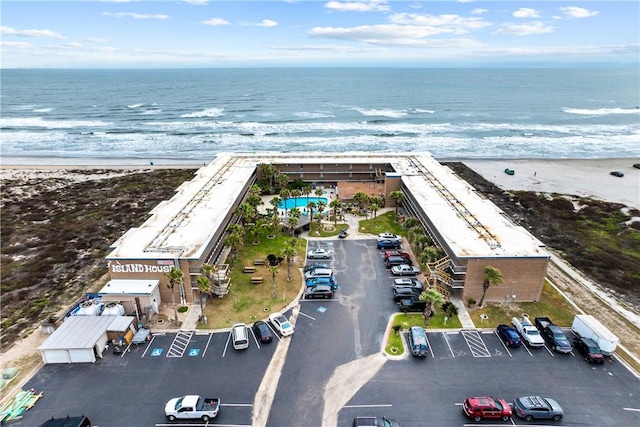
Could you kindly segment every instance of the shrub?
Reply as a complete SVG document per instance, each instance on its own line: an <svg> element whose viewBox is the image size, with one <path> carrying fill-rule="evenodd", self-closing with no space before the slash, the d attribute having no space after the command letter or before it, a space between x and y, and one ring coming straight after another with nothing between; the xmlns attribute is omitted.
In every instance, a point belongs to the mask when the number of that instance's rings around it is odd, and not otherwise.
<svg viewBox="0 0 640 427"><path fill-rule="evenodd" d="M188 306L181 306L176 310L180 313L184 313L188 310Z"/></svg>
<svg viewBox="0 0 640 427"><path fill-rule="evenodd" d="M473 307L477 302L473 297L471 297L467 299L467 303L469 308Z"/></svg>

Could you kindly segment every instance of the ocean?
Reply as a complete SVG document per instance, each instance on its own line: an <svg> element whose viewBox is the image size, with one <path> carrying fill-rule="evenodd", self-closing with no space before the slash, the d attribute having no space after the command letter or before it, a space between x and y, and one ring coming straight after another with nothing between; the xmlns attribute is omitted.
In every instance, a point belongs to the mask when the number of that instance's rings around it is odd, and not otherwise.
<svg viewBox="0 0 640 427"><path fill-rule="evenodd" d="M640 76L638 68L545 69L419 69L397 68L330 68L244 69L80 70L1 70L1 162L29 158L35 163L81 163L111 162L125 165L134 162L208 162L219 152L279 151L284 152L313 151L342 153L347 151L430 152L437 160L474 159L640 157Z"/></svg>

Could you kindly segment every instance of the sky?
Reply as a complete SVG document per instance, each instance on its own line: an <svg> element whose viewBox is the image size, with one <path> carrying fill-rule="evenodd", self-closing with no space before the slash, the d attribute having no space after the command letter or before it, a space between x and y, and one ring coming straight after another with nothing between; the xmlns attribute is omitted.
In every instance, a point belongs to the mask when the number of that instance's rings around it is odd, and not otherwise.
<svg viewBox="0 0 640 427"><path fill-rule="evenodd" d="M0 57L2 68L176 68L249 67L365 67L578 66L639 65L640 3L636 0L612 1L389 1L385 0L271 1L166 0L58 1L2 0L1 5Z"/></svg>

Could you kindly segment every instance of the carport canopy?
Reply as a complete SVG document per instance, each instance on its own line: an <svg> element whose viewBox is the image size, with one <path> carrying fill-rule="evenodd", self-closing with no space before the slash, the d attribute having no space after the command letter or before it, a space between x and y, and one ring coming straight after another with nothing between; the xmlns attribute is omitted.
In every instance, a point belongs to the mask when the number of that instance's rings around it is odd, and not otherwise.
<svg viewBox="0 0 640 427"><path fill-rule="evenodd" d="M45 363L72 363L77 361L88 362L93 362L95 359L93 352L94 347L106 336L106 331L114 324L119 325L125 322L131 323L134 318L130 316L69 316L38 348Z"/></svg>

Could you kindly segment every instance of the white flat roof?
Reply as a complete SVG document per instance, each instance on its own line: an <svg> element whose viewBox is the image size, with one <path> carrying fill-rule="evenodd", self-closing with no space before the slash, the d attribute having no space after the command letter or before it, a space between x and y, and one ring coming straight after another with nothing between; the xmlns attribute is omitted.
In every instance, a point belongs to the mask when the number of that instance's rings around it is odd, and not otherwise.
<svg viewBox="0 0 640 427"><path fill-rule="evenodd" d="M82 349L91 349L97 342L100 338L110 327L114 321L119 325L123 317L128 325L135 319L130 316L71 316L66 318L62 325L53 332L38 348L38 350Z"/></svg>
<svg viewBox="0 0 640 427"><path fill-rule="evenodd" d="M152 295L159 285L159 280L155 279L111 279L98 293L98 295L129 294L128 295L134 294L139 295Z"/></svg>
<svg viewBox="0 0 640 427"><path fill-rule="evenodd" d="M259 164L264 163L275 164L391 164L457 256L465 257L526 256L549 257L542 243L524 229L510 222L492 202L478 196L472 187L434 159L430 153L375 153L353 152L339 155L322 153L289 153L258 152L254 153L221 153L208 165L198 170L194 179L181 185L171 199L161 203L151 211L149 219L140 227L130 229L112 245L113 250L105 259L199 259L218 228L223 226L224 219Z"/></svg>

